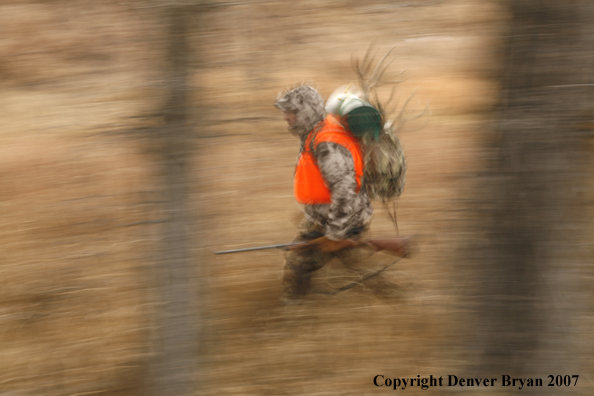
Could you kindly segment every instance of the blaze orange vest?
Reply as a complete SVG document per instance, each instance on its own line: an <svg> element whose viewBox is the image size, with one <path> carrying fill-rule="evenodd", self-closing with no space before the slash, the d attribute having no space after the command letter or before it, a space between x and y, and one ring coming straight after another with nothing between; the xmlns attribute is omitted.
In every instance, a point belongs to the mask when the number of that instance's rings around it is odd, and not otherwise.
<svg viewBox="0 0 594 396"><path fill-rule="evenodd" d="M308 136L305 142L304 147L299 157L295 172L294 185L294 192L296 199L299 203L308 205L323 204L329 204L332 202L331 191L327 186L319 168L315 156L314 151L320 142L332 142L340 145L349 150L353 159L354 163L357 185L356 192L360 191L364 165L363 152L357 138L343 127L335 116L329 115L325 120L318 124Z"/></svg>

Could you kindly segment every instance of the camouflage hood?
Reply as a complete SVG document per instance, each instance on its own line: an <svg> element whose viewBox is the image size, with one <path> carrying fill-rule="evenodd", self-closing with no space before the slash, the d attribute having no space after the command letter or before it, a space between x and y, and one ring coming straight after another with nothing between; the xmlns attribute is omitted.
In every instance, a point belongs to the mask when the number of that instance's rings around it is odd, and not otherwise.
<svg viewBox="0 0 594 396"><path fill-rule="evenodd" d="M314 126L325 119L326 113L323 101L321 97L315 89L309 86L300 86L280 95L275 104L276 107L283 111L291 111L296 113L297 120L295 125L289 128L289 131L299 136L306 134L312 130Z"/></svg>

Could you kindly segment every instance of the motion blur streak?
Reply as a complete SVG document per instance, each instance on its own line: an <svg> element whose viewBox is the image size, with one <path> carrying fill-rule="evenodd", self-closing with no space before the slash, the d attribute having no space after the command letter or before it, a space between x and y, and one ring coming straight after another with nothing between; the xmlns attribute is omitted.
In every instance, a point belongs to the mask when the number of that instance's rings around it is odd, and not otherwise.
<svg viewBox="0 0 594 396"><path fill-rule="evenodd" d="M565 392L580 396L591 394L593 309L593 177L592 173L594 5L591 1L520 0L509 2L494 0L251 1L193 0L73 1L7 0L0 3L0 108L3 124L0 149L1 268L0 287L0 395L364 395L393 390L374 386L374 378L478 378L547 379L547 375L580 376ZM416 235L417 254L357 286L334 295L313 293L298 303L283 306L279 301L283 253L272 250L214 256L214 251L291 242L300 215L291 191L298 144L272 103L288 85L306 81L316 86L325 99L338 87L357 82L350 58L362 58L373 41L379 57L394 47L385 80L408 78L397 86L394 113L415 92L406 110L415 115L429 105L432 115L412 121L399 135L408 161L407 184L398 203L398 229L401 235ZM340 288L393 262L393 257L379 252L355 270L335 261L316 273L313 288L319 292ZM369 237L393 235L396 229L378 202ZM522 394L559 395L559 386L532 388L523 384ZM517 386L501 387L499 382L483 390L497 395L518 394ZM420 386L406 388L407 395L427 394ZM384 101L391 95L388 87L378 89Z"/></svg>

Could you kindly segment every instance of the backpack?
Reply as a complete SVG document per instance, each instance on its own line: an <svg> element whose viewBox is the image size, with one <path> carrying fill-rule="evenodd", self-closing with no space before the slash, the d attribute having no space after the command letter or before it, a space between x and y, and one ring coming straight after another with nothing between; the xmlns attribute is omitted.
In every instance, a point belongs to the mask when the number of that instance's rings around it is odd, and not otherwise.
<svg viewBox="0 0 594 396"><path fill-rule="evenodd" d="M327 113L337 116L345 128L352 132L361 142L364 153L364 166L363 185L371 199L379 200L385 203L400 196L404 188L406 176L406 162L404 152L397 136L389 125L384 126L381 114L376 108L347 89L340 88L329 97L326 106Z"/></svg>

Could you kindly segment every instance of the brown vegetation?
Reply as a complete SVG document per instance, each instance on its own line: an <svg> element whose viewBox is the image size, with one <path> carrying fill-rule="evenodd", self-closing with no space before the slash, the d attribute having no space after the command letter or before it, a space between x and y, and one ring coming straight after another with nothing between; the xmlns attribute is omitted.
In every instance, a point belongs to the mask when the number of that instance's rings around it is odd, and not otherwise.
<svg viewBox="0 0 594 396"><path fill-rule="evenodd" d="M386 1L356 2L322 1L203 2L192 9L187 37L190 47L188 85L192 134L187 178L189 211L197 223L187 229L198 284L196 325L200 354L196 370L197 395L374 395L373 376L408 377L465 373L476 361L474 323L468 321L467 286L478 281L462 270L468 245L484 243L487 230L475 231L483 219L468 207L475 175L484 169L488 130L498 98L499 48L507 16L498 1ZM0 153L2 273L0 288L0 394L21 395L144 394L148 362L157 352L155 314L168 307L155 291L163 237L162 174L158 158L163 136L151 132L165 124L160 110L165 102L166 32L160 15L166 4L136 1L14 1L0 4L1 103L3 124ZM374 39L381 51L396 45L393 74L409 67L401 92L403 99L416 89L412 110L430 104L433 115L425 128L404 132L401 137L409 162L406 188L399 202L399 233L418 234L419 254L394 266L384 277L332 296L311 294L300 304L284 307L278 301L283 256L278 250L215 257L211 251L286 242L293 237L298 209L292 196L292 176L297 147L272 103L283 87L302 81L314 81L326 98L338 85L356 81L349 58L362 54ZM353 274L336 262L315 277L316 288L338 287L355 279ZM393 235L394 228L378 204L371 234ZM589 342L580 334L571 340L584 348L576 368L591 369ZM369 271L390 263L392 258L379 253L369 264ZM565 374L562 360L556 372L537 375ZM585 385L571 394L588 394ZM408 389L409 396L426 391ZM583 331L592 325L580 320ZM581 249L585 261L592 255Z"/></svg>

